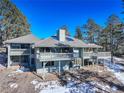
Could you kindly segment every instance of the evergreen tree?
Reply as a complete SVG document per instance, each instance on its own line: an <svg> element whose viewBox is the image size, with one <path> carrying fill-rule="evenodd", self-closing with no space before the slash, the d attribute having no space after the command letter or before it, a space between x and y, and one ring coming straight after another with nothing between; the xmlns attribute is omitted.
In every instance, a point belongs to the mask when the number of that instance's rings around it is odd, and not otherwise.
<svg viewBox="0 0 124 93"><path fill-rule="evenodd" d="M86 36L88 43L97 43L100 29L100 26L98 24L97 25L93 19L88 19L87 23L82 27L84 28L86 32L84 32L88 34Z"/></svg>
<svg viewBox="0 0 124 93"><path fill-rule="evenodd" d="M78 39L83 40L83 35L82 34L81 29L82 28L78 27L77 26L75 36L74 37Z"/></svg>
<svg viewBox="0 0 124 93"><path fill-rule="evenodd" d="M122 5L123 11L120 13L124 14L124 0L122 0Z"/></svg>
<svg viewBox="0 0 124 93"><path fill-rule="evenodd" d="M30 26L27 22L27 19L26 18L14 4L9 0L0 0L0 16L2 16L2 19L0 20L1 22L0 27L1 25L0 29L0 31L1 29L0 34L2 34L2 41L13 38L28 34L29 32L30 34Z"/></svg>
<svg viewBox="0 0 124 93"><path fill-rule="evenodd" d="M101 39L100 37L101 42L102 43L100 44L104 46L104 50L106 51L110 51L110 49L113 49L114 53L115 54L118 50L119 46L122 42L122 40L124 37L124 33L121 26L121 21L119 17L113 14L112 15L108 17L106 27L102 30Z"/></svg>

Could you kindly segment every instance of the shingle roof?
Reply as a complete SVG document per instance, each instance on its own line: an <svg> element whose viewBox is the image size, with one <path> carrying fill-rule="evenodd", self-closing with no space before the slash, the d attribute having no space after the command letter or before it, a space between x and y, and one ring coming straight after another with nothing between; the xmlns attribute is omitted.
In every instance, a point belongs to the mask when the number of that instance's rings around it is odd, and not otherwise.
<svg viewBox="0 0 124 93"><path fill-rule="evenodd" d="M63 42L59 41L56 35L50 37L42 40L37 38L32 34L28 34L28 35L23 36L9 40L4 41L4 43L32 43L33 44L34 42L34 47L73 47L77 48L86 47L99 48L103 48L101 46L94 44L89 44L85 43L82 41L78 39L68 36L66 36L66 41Z"/></svg>
<svg viewBox="0 0 124 93"><path fill-rule="evenodd" d="M79 48L84 47L91 47L98 48L102 48L102 47L95 44L87 44L82 41L78 39L73 38L69 36L66 36L66 41L62 42L58 40L57 36L52 36L46 39L42 40L41 40L35 43L34 47L75 47Z"/></svg>
<svg viewBox="0 0 124 93"><path fill-rule="evenodd" d="M39 41L41 39L36 38L33 34L30 34L16 38L4 41L4 43L34 43Z"/></svg>

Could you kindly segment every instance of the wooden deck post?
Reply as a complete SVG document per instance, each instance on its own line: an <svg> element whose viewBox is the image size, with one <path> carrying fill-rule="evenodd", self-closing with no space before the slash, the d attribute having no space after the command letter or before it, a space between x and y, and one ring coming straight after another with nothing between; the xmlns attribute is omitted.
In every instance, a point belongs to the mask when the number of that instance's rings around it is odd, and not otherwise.
<svg viewBox="0 0 124 93"><path fill-rule="evenodd" d="M8 51L7 60L8 58L7 62L7 64L8 62L7 67L10 67L11 63L10 54L10 44L7 45L8 49Z"/></svg>
<svg viewBox="0 0 124 93"><path fill-rule="evenodd" d="M30 51L29 60L29 64L31 68L31 63L32 55L31 50L32 52L32 46L30 44Z"/></svg>
<svg viewBox="0 0 124 93"><path fill-rule="evenodd" d="M94 59L92 63L93 63L93 70L94 68Z"/></svg>
<svg viewBox="0 0 124 93"><path fill-rule="evenodd" d="M105 66L105 59L103 59L104 61L104 66L103 67L104 71L106 71Z"/></svg>
<svg viewBox="0 0 124 93"><path fill-rule="evenodd" d="M97 71L99 71L98 60L98 49L97 47L97 51L96 54L97 52L96 57L96 59L97 63L96 61L97 65Z"/></svg>
<svg viewBox="0 0 124 93"><path fill-rule="evenodd" d="M84 47L82 50L82 61L83 61L82 65L84 68Z"/></svg>
<svg viewBox="0 0 124 93"><path fill-rule="evenodd" d="M46 76L45 71L45 65L46 65L44 61L43 64L43 79L45 79L45 74Z"/></svg>
<svg viewBox="0 0 124 93"><path fill-rule="evenodd" d="M61 62L59 60L59 76L61 72Z"/></svg>

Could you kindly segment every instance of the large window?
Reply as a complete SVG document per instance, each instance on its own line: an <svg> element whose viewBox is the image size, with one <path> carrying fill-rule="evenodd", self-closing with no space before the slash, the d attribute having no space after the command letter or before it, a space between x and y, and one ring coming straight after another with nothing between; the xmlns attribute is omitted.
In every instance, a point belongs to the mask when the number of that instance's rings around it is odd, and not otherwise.
<svg viewBox="0 0 124 93"><path fill-rule="evenodd" d="M11 48L14 49L26 49L30 48L30 44L19 44L13 43L15 44L11 44Z"/></svg>
<svg viewBox="0 0 124 93"><path fill-rule="evenodd" d="M48 62L47 62L45 66L54 66L54 61L50 61ZM43 61L42 63L42 68L43 66Z"/></svg>
<svg viewBox="0 0 124 93"><path fill-rule="evenodd" d="M28 44L21 44L21 49L26 49L30 48L30 45Z"/></svg>
<svg viewBox="0 0 124 93"><path fill-rule="evenodd" d="M50 52L50 48L46 48L46 52Z"/></svg>
<svg viewBox="0 0 124 93"><path fill-rule="evenodd" d="M62 48L62 52L65 53L72 53L73 51L73 49L71 48Z"/></svg>
<svg viewBox="0 0 124 93"><path fill-rule="evenodd" d="M42 53L46 52L50 52L51 51L50 48L46 48L48 47L44 48L40 48L40 52L44 52Z"/></svg>
<svg viewBox="0 0 124 93"><path fill-rule="evenodd" d="M20 48L20 44L11 44L11 48L14 49L19 49Z"/></svg>
<svg viewBox="0 0 124 93"><path fill-rule="evenodd" d="M40 52L45 52L45 48L40 48Z"/></svg>
<svg viewBox="0 0 124 93"><path fill-rule="evenodd" d="M35 52L35 50L33 49L31 49L31 53L34 54Z"/></svg>
<svg viewBox="0 0 124 93"><path fill-rule="evenodd" d="M43 53L45 52L50 53L48 52L57 53L72 53L73 51L73 49L71 48L51 48L45 47L47 48L40 48L40 52L44 52Z"/></svg>
<svg viewBox="0 0 124 93"><path fill-rule="evenodd" d="M20 57L18 56L11 56L11 61L15 63L18 62L20 62Z"/></svg>
<svg viewBox="0 0 124 93"><path fill-rule="evenodd" d="M54 66L54 61L51 61L47 63L46 66Z"/></svg>
<svg viewBox="0 0 124 93"><path fill-rule="evenodd" d="M24 63L29 63L29 56L23 55L25 56L21 56L21 62Z"/></svg>
<svg viewBox="0 0 124 93"><path fill-rule="evenodd" d="M11 56L11 61L14 62L15 62L28 63L29 63L29 56L23 55L25 56Z"/></svg>

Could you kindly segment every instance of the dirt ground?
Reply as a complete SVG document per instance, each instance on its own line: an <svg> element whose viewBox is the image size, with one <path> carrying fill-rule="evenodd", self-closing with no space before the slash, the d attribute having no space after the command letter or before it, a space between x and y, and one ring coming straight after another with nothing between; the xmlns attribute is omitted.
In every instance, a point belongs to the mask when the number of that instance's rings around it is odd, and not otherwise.
<svg viewBox="0 0 124 93"><path fill-rule="evenodd" d="M30 72L24 72L22 73L16 72L17 67L15 68L5 69L5 68L1 70L0 71L0 93L39 93L39 92L37 89L36 91L34 87L31 83L32 81L36 79L37 79L37 80L42 82L43 81L41 76L40 75L36 75L36 73ZM55 80L58 78L54 75L50 74L49 73L45 81L54 80Z"/></svg>
<svg viewBox="0 0 124 93"><path fill-rule="evenodd" d="M15 72L15 67L13 70L12 68L8 69L4 68L4 69L0 71L0 93L39 93L39 92L37 89L36 91L34 87L31 83L31 80L32 82L35 78L36 79L40 81L43 81L41 77L38 75L31 72L25 72L23 73ZM117 91L116 92L112 92L112 90L107 91L99 87L99 93L102 93L104 90L104 93L124 93L124 85L118 80L116 78L112 73L108 71L102 66L87 66L81 69L82 70L77 70L77 72L72 74L72 72L71 71L67 73L62 74L62 77L66 76L66 74L68 74L72 75L76 77L77 76L82 75L80 79L80 80L77 81L82 82L94 81L98 82L103 85L108 85L112 87L110 88L116 87L117 89ZM45 77L47 77L45 81L52 80L60 79L56 76L51 74L49 74Z"/></svg>
<svg viewBox="0 0 124 93"><path fill-rule="evenodd" d="M0 72L0 93L37 93L34 91L34 87L29 83L36 77L31 73L29 72L23 73L13 73L13 70L7 69L5 70ZM10 86L14 83L16 83L18 87L17 88L13 88Z"/></svg>

